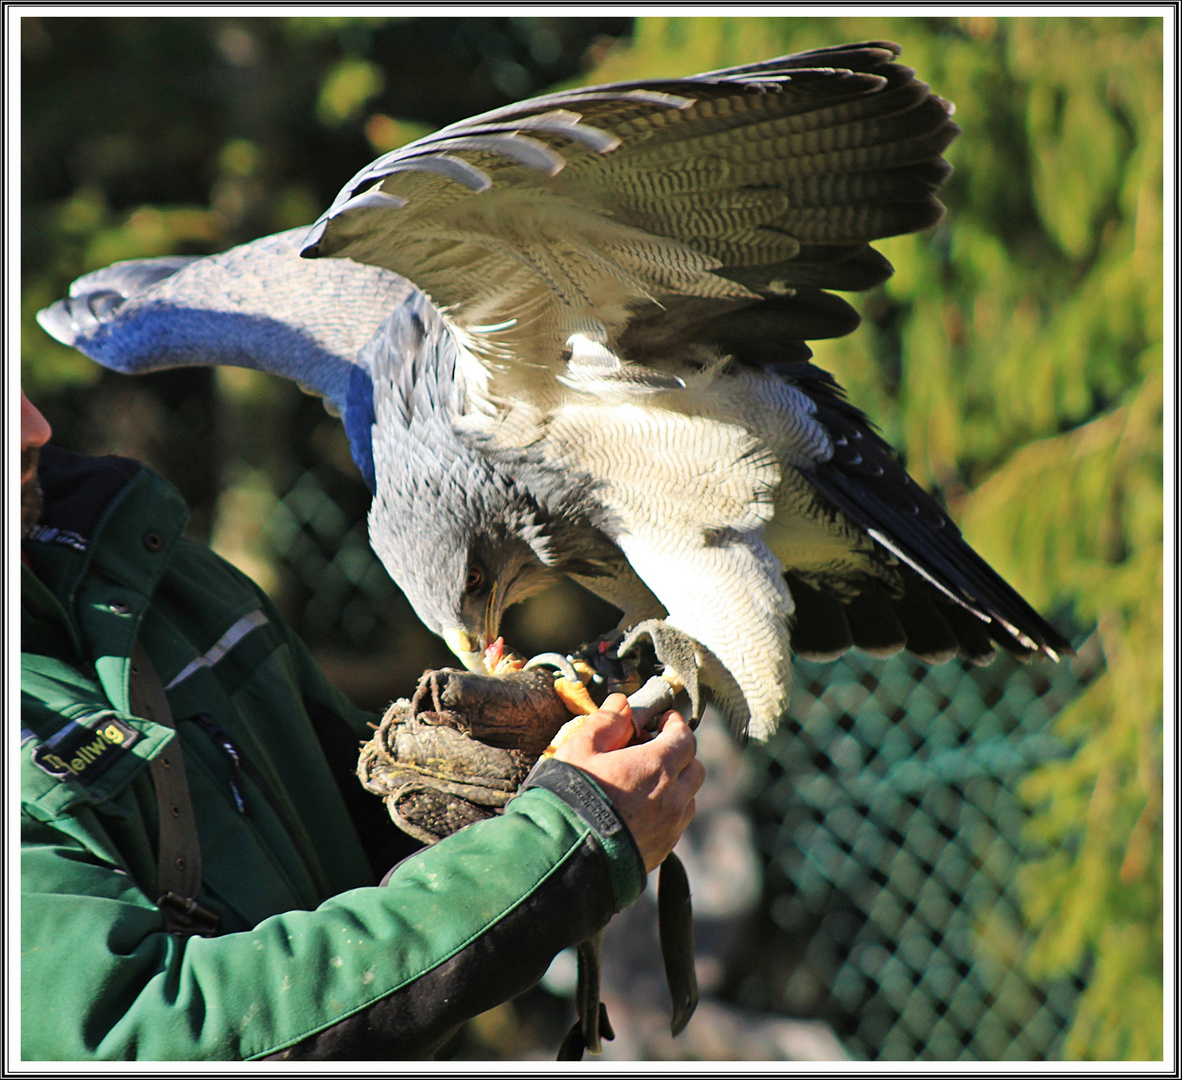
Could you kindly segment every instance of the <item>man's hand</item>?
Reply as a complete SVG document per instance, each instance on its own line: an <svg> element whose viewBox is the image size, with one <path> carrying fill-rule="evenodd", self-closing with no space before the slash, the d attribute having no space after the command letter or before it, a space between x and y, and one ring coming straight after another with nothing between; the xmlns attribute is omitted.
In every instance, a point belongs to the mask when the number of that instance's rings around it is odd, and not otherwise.
<svg viewBox="0 0 1182 1080"><path fill-rule="evenodd" d="M654 736L636 730L625 695L610 695L598 712L588 715L582 725L563 741L553 756L583 770L597 781L630 829L649 872L662 863L692 819L695 811L694 796L704 780L705 768L696 757L696 737L676 712L667 712Z"/></svg>

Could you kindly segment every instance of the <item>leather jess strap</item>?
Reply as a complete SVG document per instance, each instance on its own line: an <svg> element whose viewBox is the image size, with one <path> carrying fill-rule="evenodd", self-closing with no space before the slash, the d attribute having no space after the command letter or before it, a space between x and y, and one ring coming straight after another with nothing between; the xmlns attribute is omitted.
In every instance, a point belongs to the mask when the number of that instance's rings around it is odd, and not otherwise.
<svg viewBox="0 0 1182 1080"><path fill-rule="evenodd" d="M200 847L178 732L150 762L160 819L157 890L157 903L162 913L167 931L182 936L216 933L218 917L195 902L201 890L202 870ZM161 681L142 644L137 641L132 651L129 699L132 712L176 732L173 718Z"/></svg>

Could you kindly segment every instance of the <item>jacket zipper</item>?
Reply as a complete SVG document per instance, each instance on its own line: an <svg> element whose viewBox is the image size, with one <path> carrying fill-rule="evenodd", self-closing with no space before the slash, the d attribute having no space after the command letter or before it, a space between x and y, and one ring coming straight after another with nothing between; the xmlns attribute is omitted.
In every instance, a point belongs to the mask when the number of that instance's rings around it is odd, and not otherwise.
<svg viewBox="0 0 1182 1080"><path fill-rule="evenodd" d="M238 782L242 766L242 756L226 731L209 714L198 714L191 719L204 730L226 755L230 759L233 770L230 782L230 790L238 813L243 815L247 813L246 802Z"/></svg>
<svg viewBox="0 0 1182 1080"><path fill-rule="evenodd" d="M245 797L239 784L240 775L245 775L252 781L279 820L293 846L298 852L305 869L323 897L329 895L329 888L318 869L309 858L298 840L299 833L294 827L266 779L233 741L227 731L210 714L198 713L191 718L213 741L224 753L231 762L233 770L230 782L230 790L238 813L247 814L247 806Z"/></svg>

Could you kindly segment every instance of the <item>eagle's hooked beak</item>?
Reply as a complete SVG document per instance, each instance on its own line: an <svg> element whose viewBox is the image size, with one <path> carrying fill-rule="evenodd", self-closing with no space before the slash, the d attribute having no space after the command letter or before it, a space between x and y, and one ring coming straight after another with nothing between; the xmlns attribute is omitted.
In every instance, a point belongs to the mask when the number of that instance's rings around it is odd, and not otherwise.
<svg viewBox="0 0 1182 1080"><path fill-rule="evenodd" d="M489 644L497 640L500 615L496 603L499 590L499 582L493 582L484 610L483 631L479 637L474 638L468 630L460 627L445 628L442 636L450 649L469 671L482 674L489 674L489 665L487 661L487 651Z"/></svg>
<svg viewBox="0 0 1182 1080"><path fill-rule="evenodd" d="M444 629L442 636L448 646L461 662L467 670L482 674L487 673L484 657L485 653L484 643L478 639L474 640L466 630L457 627Z"/></svg>

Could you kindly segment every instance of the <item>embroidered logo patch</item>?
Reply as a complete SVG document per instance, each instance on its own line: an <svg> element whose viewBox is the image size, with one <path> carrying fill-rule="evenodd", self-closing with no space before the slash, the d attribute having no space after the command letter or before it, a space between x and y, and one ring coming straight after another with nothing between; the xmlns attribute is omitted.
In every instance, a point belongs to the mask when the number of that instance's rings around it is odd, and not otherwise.
<svg viewBox="0 0 1182 1080"><path fill-rule="evenodd" d="M49 775L59 780L75 779L84 784L89 784L100 775L142 736L112 713L98 713L81 723L71 721L46 741L37 745L32 754L32 759L36 765Z"/></svg>

